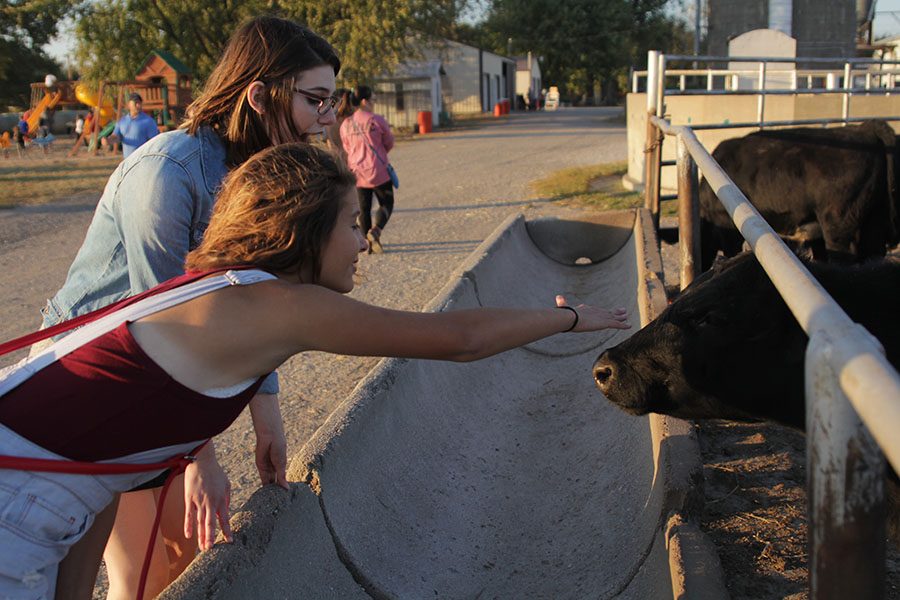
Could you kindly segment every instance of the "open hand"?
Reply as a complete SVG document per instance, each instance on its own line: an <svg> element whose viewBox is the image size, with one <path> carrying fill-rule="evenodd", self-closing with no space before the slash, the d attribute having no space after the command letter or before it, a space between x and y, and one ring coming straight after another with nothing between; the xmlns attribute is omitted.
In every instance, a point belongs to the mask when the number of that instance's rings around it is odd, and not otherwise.
<svg viewBox="0 0 900 600"><path fill-rule="evenodd" d="M577 312L578 320L572 332L586 332L607 329L627 329L631 327L626 309L622 308L607 309L583 304L571 307ZM564 296L557 294L556 299L557 307L569 306Z"/></svg>
<svg viewBox="0 0 900 600"><path fill-rule="evenodd" d="M197 460L187 467L185 472L184 489L185 513L184 531L185 537L189 538L193 536L194 523L196 522L199 548L204 551L212 547L216 536L217 522L221 529L226 540L230 543L233 539L229 521L230 513L230 483L226 474L215 458L214 452L209 448L205 448L197 455Z"/></svg>

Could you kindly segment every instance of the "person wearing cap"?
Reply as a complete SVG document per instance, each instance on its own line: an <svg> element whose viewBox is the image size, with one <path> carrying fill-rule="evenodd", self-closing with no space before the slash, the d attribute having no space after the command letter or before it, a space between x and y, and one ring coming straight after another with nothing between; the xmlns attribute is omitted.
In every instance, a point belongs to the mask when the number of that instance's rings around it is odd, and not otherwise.
<svg viewBox="0 0 900 600"><path fill-rule="evenodd" d="M155 120L142 111L142 97L136 93L130 93L128 103L128 113L117 122L110 141L114 143L121 142L123 151L123 159L127 157L144 143L158 134L158 128Z"/></svg>

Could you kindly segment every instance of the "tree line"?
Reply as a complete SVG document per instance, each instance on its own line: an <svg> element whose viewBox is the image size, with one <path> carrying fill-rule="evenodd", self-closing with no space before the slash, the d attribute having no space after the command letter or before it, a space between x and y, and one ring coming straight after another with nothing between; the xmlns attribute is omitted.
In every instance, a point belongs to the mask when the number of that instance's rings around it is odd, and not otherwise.
<svg viewBox="0 0 900 600"><path fill-rule="evenodd" d="M373 80L407 59L417 57L421 46L449 38L509 57L530 52L539 59L545 85L557 85L566 100L617 102L630 66L642 64L648 48L685 52L692 40L683 23L672 16L672 5L683 0L330 0L181 0L174 2L159 0L2 0L0 7L0 105L27 106L29 99L28 83L42 80L46 72L64 76L61 66L47 56L42 47L57 34L61 21L73 22L77 47L73 62L82 78L89 80L129 80L152 49L167 50L192 69L199 86L217 61L230 33L243 20L263 13L303 22L332 42L343 60L342 82L346 84Z"/></svg>

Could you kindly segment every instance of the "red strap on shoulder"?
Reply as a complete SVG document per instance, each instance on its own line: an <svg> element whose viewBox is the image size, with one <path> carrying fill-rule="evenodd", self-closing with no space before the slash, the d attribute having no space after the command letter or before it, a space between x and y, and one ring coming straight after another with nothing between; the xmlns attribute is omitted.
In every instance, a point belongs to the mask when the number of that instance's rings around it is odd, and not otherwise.
<svg viewBox="0 0 900 600"><path fill-rule="evenodd" d="M192 272L169 280L142 293L122 299L112 304L52 326L0 344L0 356L28 346L91 322L121 308L143 299L195 281L213 274L229 270L243 270L256 267L252 266L239 266L237 267L225 267L203 272Z"/></svg>

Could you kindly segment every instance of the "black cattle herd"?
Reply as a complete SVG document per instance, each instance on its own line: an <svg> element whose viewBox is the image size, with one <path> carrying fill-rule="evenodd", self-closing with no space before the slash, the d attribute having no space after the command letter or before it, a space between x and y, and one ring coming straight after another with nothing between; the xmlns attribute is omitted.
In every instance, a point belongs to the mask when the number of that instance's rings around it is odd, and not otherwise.
<svg viewBox="0 0 900 600"><path fill-rule="evenodd" d="M760 131L743 137L723 141L714 150L713 157L777 233L788 242L819 260L850 262L885 256L886 249L900 242L900 202L898 198L897 177L900 170L897 137L885 121L867 121L860 125L828 129L804 128ZM708 269L719 250L730 257L741 251L743 240L708 183L704 181L700 186L701 260L704 269Z"/></svg>
<svg viewBox="0 0 900 600"><path fill-rule="evenodd" d="M807 338L752 253L739 254L744 241L707 183L701 184L701 245L704 273L676 298L655 321L598 357L593 368L595 382L607 400L630 414L660 413L690 419L772 420L800 429L805 428L804 361ZM773 228L805 258L808 269L846 312L880 341L892 366L900 368L900 258L885 255L900 241L900 200L897 192L898 154L894 132L884 121L870 121L858 126L830 129L799 129L761 132L722 142L712 155ZM900 511L892 511L891 537L900 540ZM890 495L900 500L895 473ZM728 258L712 262L720 249Z"/></svg>

